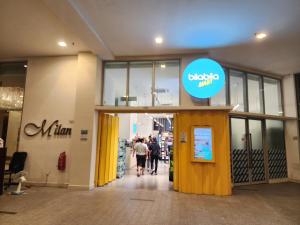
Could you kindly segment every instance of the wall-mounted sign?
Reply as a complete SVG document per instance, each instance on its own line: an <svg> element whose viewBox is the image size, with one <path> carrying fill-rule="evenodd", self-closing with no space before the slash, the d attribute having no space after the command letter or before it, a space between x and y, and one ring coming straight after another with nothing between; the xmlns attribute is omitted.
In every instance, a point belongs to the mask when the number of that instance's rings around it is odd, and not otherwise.
<svg viewBox="0 0 300 225"><path fill-rule="evenodd" d="M87 140L88 138L88 130L86 129L82 129L80 132L80 139L83 140Z"/></svg>
<svg viewBox="0 0 300 225"><path fill-rule="evenodd" d="M225 74L223 69L221 65L215 61L207 58L202 58L193 61L188 65L184 71L182 78L183 85L187 93L192 96L196 98L209 98L215 95L222 90L225 84Z"/></svg>
<svg viewBox="0 0 300 225"><path fill-rule="evenodd" d="M187 143L187 137L185 132L181 132L180 135L180 142L183 143Z"/></svg>
<svg viewBox="0 0 300 225"><path fill-rule="evenodd" d="M196 127L192 127L192 161L197 162L215 162L214 158L213 141L213 129L210 127L202 127L194 126Z"/></svg>
<svg viewBox="0 0 300 225"><path fill-rule="evenodd" d="M56 120L53 122L48 126L45 124L47 124L47 120L43 120L40 126L35 124L36 123L29 123L25 125L24 129L24 133L28 136L35 136L41 133L42 137L43 136L47 135L49 137L53 135L54 136L70 136L71 134L72 129L63 127L62 124L59 123L59 120Z"/></svg>

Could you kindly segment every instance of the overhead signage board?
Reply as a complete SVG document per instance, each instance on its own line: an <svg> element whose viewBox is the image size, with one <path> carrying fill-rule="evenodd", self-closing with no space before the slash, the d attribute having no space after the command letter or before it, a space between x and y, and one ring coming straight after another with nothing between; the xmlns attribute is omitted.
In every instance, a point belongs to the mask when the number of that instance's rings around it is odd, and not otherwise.
<svg viewBox="0 0 300 225"><path fill-rule="evenodd" d="M215 61L207 58L202 58L193 61L188 65L184 71L182 78L182 82L185 89L187 93L193 97L198 98L209 98L214 96L218 93L224 88L225 82L225 73L221 65Z"/></svg>
<svg viewBox="0 0 300 225"><path fill-rule="evenodd" d="M195 162L215 162L214 158L213 139L213 129L210 127L193 127L192 130L192 161Z"/></svg>

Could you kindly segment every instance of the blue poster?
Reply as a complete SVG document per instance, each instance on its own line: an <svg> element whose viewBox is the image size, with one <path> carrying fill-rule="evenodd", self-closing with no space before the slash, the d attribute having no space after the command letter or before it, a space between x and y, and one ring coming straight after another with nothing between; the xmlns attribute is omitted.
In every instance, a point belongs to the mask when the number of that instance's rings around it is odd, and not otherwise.
<svg viewBox="0 0 300 225"><path fill-rule="evenodd" d="M194 147L195 145L194 152L194 158L197 160L201 160L212 161L213 159L212 139L212 128L195 128L194 131Z"/></svg>
<svg viewBox="0 0 300 225"><path fill-rule="evenodd" d="M137 131L137 124L135 122L133 125L133 135L136 135Z"/></svg>

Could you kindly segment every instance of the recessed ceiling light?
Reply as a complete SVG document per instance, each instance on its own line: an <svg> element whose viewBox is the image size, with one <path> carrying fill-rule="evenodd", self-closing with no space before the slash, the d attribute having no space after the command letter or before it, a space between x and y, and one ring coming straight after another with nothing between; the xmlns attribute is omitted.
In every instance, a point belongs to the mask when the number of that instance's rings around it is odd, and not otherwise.
<svg viewBox="0 0 300 225"><path fill-rule="evenodd" d="M163 38L159 36L155 38L155 43L158 44L162 44L163 42Z"/></svg>
<svg viewBox="0 0 300 225"><path fill-rule="evenodd" d="M27 68L28 67L25 63L24 67Z"/></svg>
<svg viewBox="0 0 300 225"><path fill-rule="evenodd" d="M259 33L255 33L255 37L258 39L263 39L268 36L267 35L267 34L263 32L257 32Z"/></svg>
<svg viewBox="0 0 300 225"><path fill-rule="evenodd" d="M166 65L165 64L161 64L161 68L164 68L162 69L166 68Z"/></svg>
<svg viewBox="0 0 300 225"><path fill-rule="evenodd" d="M66 47L67 46L66 42L62 41L59 41L57 44L61 47Z"/></svg>

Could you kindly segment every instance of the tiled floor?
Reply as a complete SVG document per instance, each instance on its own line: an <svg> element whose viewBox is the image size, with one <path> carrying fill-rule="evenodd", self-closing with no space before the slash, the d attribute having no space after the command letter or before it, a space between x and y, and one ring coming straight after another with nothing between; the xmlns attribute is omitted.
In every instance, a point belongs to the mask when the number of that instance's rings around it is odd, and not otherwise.
<svg viewBox="0 0 300 225"><path fill-rule="evenodd" d="M300 184L291 183L247 186L235 188L233 196L229 197L201 196L179 193L168 190L170 186L167 180L167 167L161 167L159 176L146 175L137 179L134 168L130 175L105 187L90 191L72 191L67 189L34 187L27 190L27 195L17 196L4 195L0 197L0 210L15 212L18 214L0 214L0 225L63 225L67 224L78 225L94 225L103 224L107 225L130 224L162 225L215 224L219 225L230 224L254 225L259 224L266 225L270 224L287 225L300 224Z"/></svg>

